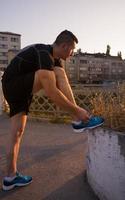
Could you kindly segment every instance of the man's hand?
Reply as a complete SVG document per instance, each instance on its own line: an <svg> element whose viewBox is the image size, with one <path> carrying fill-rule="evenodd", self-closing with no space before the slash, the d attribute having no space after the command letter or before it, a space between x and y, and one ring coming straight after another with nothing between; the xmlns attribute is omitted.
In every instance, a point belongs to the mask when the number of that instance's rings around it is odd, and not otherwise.
<svg viewBox="0 0 125 200"><path fill-rule="evenodd" d="M87 121L88 121L90 117L90 113L86 110L80 107L78 107L78 111L76 116L75 116L77 120L81 120L86 122Z"/></svg>

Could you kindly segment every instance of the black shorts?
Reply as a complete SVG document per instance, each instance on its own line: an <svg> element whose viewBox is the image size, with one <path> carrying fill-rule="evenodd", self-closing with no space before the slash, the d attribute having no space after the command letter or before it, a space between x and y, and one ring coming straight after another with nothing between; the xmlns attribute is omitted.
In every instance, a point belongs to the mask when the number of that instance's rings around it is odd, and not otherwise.
<svg viewBox="0 0 125 200"><path fill-rule="evenodd" d="M18 113L23 112L25 112L27 115L29 111L29 107L32 99L32 92L33 84L34 80L35 72L30 72L30 73L22 75L19 76L11 80L6 80L6 77L3 77L2 81L2 85L4 96L8 103L10 108L10 118Z"/></svg>

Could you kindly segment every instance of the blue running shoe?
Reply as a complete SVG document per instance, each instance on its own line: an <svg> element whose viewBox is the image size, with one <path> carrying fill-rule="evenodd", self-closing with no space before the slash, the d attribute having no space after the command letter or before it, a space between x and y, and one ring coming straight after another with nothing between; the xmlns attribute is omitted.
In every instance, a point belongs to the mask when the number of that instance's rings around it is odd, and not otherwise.
<svg viewBox="0 0 125 200"><path fill-rule="evenodd" d="M15 187L25 186L31 183L32 181L32 177L30 176L24 176L19 173L16 173L16 177L11 181L6 180L6 178L4 178L2 187L4 191L5 190L10 190L14 188Z"/></svg>
<svg viewBox="0 0 125 200"><path fill-rule="evenodd" d="M89 121L85 123L86 122L81 121L79 124L72 123L73 130L76 132L81 132L85 130L86 129L92 129L100 126L104 123L104 119L101 117L96 116L92 116L89 120Z"/></svg>

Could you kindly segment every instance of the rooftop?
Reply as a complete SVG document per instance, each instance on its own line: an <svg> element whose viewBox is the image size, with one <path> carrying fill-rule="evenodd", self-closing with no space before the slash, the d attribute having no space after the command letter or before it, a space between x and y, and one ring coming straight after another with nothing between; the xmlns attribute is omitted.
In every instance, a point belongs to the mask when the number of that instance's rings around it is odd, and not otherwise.
<svg viewBox="0 0 125 200"><path fill-rule="evenodd" d="M0 32L0 34L6 35L10 35L21 36L21 34L19 34L11 32Z"/></svg>
<svg viewBox="0 0 125 200"><path fill-rule="evenodd" d="M113 59L121 60L123 59L118 56L107 55L104 53L99 53L101 52L97 53L93 53L81 52L77 52L73 55L75 56L79 56L90 57L100 58Z"/></svg>

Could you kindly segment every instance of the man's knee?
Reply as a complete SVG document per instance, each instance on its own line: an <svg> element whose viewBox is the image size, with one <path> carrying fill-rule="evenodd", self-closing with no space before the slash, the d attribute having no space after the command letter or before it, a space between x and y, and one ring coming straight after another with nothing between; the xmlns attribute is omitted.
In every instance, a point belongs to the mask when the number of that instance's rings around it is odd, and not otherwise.
<svg viewBox="0 0 125 200"><path fill-rule="evenodd" d="M17 126L15 129L15 131L14 129L12 134L15 134L13 135L15 139L16 140L17 140L22 137L22 136L24 132L24 128L20 126Z"/></svg>
<svg viewBox="0 0 125 200"><path fill-rule="evenodd" d="M24 131L24 127L19 127L17 131L17 136L20 137L23 135Z"/></svg>
<svg viewBox="0 0 125 200"><path fill-rule="evenodd" d="M35 73L34 81L33 86L32 92L33 94L39 91L42 87L40 80L41 75L42 71L43 70L37 70Z"/></svg>
<svg viewBox="0 0 125 200"><path fill-rule="evenodd" d="M59 67L54 67L54 72L57 78L65 78L66 77L66 73L64 69Z"/></svg>
<svg viewBox="0 0 125 200"><path fill-rule="evenodd" d="M66 89L68 84L69 86L69 82L65 71L63 68L56 67L54 70L55 76L56 76L57 86L60 87L66 87Z"/></svg>

